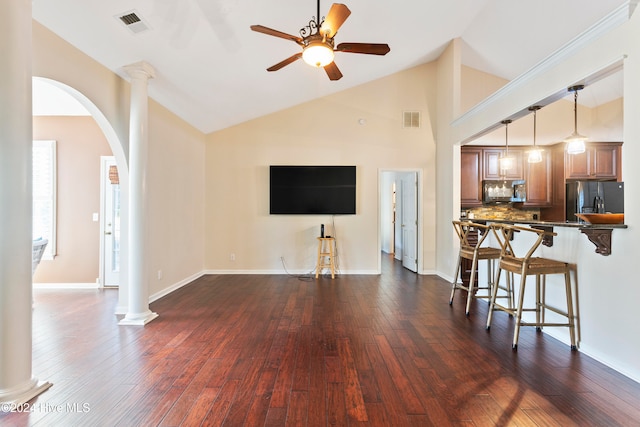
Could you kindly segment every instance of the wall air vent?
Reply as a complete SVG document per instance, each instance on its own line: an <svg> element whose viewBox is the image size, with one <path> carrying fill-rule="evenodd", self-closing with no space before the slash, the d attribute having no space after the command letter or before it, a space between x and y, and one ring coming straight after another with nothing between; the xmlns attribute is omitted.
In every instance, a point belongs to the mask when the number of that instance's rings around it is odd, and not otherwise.
<svg viewBox="0 0 640 427"><path fill-rule="evenodd" d="M141 17L137 11L133 10L115 16L125 27L129 29L132 33L137 34L144 32L150 29L150 27Z"/></svg>
<svg viewBox="0 0 640 427"><path fill-rule="evenodd" d="M420 128L420 112L416 111L407 111L403 112L403 128Z"/></svg>

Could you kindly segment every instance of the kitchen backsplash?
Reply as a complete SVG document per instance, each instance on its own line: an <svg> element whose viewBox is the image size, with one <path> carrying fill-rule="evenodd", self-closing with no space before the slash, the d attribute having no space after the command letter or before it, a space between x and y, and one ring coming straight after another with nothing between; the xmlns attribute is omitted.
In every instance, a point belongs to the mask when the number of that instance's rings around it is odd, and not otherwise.
<svg viewBox="0 0 640 427"><path fill-rule="evenodd" d="M519 220L538 220L540 217L540 209L526 209L528 210L517 209L508 205L493 205L491 206L485 206L466 210L466 215L468 218L483 219Z"/></svg>

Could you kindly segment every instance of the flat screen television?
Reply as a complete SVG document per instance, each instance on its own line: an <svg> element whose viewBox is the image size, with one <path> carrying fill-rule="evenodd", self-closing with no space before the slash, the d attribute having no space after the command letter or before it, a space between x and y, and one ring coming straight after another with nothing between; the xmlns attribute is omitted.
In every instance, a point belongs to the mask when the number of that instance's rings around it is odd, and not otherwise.
<svg viewBox="0 0 640 427"><path fill-rule="evenodd" d="M270 169L270 183L269 188L270 214L356 214L356 166L306 166L272 165Z"/></svg>

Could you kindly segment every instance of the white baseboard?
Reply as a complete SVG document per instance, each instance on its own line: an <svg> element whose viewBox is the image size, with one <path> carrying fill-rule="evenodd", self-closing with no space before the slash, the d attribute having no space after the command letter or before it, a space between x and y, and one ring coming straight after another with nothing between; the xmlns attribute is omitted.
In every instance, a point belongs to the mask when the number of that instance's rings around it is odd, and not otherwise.
<svg viewBox="0 0 640 427"><path fill-rule="evenodd" d="M205 270L202 275L238 275L242 274L253 275L260 275L258 274L267 275L271 275L286 274L285 270ZM298 273L294 271L289 271L289 273L294 274L301 274L308 273L308 271L302 273Z"/></svg>
<svg viewBox="0 0 640 427"><path fill-rule="evenodd" d="M452 283L453 281L453 276L445 274L444 274L441 272L436 272L432 273L435 274L441 278L449 283Z"/></svg>
<svg viewBox="0 0 640 427"><path fill-rule="evenodd" d="M257 274L270 275L284 275L288 274L295 275L305 275L303 274L315 275L315 270L290 270L286 271L282 270L205 270L202 275L225 275L252 274L259 275ZM351 270L345 271L341 270L336 272L337 275L379 275L380 272L373 270ZM328 270L324 269L323 275L328 274Z"/></svg>
<svg viewBox="0 0 640 427"><path fill-rule="evenodd" d="M204 272L200 272L195 274L190 277L184 279L154 294L149 296L149 304L161 298L182 287L190 283L208 273Z"/></svg>
<svg viewBox="0 0 640 427"><path fill-rule="evenodd" d="M581 352L627 377L636 382L640 384L640 370L637 369L637 366L625 366L619 365L615 363L611 363L611 357L608 355L604 355L599 351L588 345L580 343L579 350Z"/></svg>

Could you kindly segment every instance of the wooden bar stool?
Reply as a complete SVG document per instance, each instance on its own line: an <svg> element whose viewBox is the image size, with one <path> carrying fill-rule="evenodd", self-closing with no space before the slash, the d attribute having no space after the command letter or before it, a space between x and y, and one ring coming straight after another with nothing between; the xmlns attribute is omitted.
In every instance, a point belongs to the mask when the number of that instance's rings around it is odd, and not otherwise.
<svg viewBox="0 0 640 427"><path fill-rule="evenodd" d="M331 272L331 278L334 279L335 277L335 238L331 237L318 237L318 253L316 271L315 276L316 280L319 276L319 275L324 268L329 268Z"/></svg>
<svg viewBox="0 0 640 427"><path fill-rule="evenodd" d="M500 256L501 250L497 248L481 246L490 233L490 226L483 224L475 223L468 221L452 221L455 230L460 240L460 249L456 269L453 280L449 304L453 303L456 289L461 289L467 291L467 299L465 313L468 317L472 298L491 298L491 292L493 288L495 266L495 262ZM487 282L485 286L475 286L477 269L480 260L487 260ZM462 270L463 259L472 260L470 277L468 286L465 286L462 277ZM513 298L512 294L508 293L505 297L509 299L509 306L511 306ZM477 295L476 290L486 290L486 295ZM457 281L460 277L460 283Z"/></svg>
<svg viewBox="0 0 640 427"><path fill-rule="evenodd" d="M516 350L521 326L535 326L539 331L543 326L562 327L569 327L571 350L577 349L576 342L573 304L570 275L570 264L562 261L532 256L545 237L555 236L557 233L532 228L508 225L493 224L492 227L495 235L501 247L501 253L496 280L498 284L502 271L520 275L520 286L517 306L513 309L496 303L497 286L493 287L486 328L490 330L493 310L498 309L515 316L516 320L512 348ZM565 283L566 305L566 311L547 305L545 297L546 289L546 278L547 274L563 274ZM511 243L515 232L522 232L521 238L526 234L534 234L535 240L532 245L519 251L521 256L516 253ZM524 296L527 276L536 276L535 307L524 307ZM567 323L545 322L545 310L549 310L567 318ZM526 311L536 312L536 322L524 322L521 314Z"/></svg>

